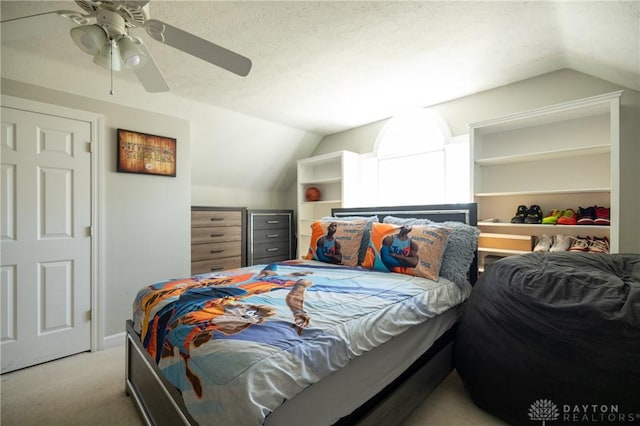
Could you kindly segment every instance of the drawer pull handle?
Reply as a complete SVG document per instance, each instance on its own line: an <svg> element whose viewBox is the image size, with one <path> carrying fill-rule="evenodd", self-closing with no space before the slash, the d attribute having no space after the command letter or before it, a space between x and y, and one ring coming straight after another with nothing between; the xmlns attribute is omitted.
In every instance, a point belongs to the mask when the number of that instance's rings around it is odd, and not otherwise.
<svg viewBox="0 0 640 426"><path fill-rule="evenodd" d="M214 250L212 250L209 252L213 254L217 253L221 253L225 251L224 249L218 249Z"/></svg>
<svg viewBox="0 0 640 426"><path fill-rule="evenodd" d="M212 221L223 221L224 219L225 218L217 217L213 217L209 219Z"/></svg>
<svg viewBox="0 0 640 426"><path fill-rule="evenodd" d="M279 224L279 220L269 220L268 219L267 224Z"/></svg>
<svg viewBox="0 0 640 426"><path fill-rule="evenodd" d="M275 252L279 250L278 248L269 248L265 251L270 252Z"/></svg>
<svg viewBox="0 0 640 426"><path fill-rule="evenodd" d="M278 234L267 234L266 237L269 238L276 238L280 235Z"/></svg>
<svg viewBox="0 0 640 426"><path fill-rule="evenodd" d="M217 271L225 269L222 267L216 267L209 269L212 271Z"/></svg>
<svg viewBox="0 0 640 426"><path fill-rule="evenodd" d="M226 234L221 233L223 234L210 234L211 237L222 237Z"/></svg>

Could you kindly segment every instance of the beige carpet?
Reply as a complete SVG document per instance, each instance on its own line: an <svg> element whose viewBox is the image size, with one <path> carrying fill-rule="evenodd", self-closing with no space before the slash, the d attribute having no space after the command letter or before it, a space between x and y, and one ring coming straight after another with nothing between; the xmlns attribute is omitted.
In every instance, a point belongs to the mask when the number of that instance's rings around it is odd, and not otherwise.
<svg viewBox="0 0 640 426"><path fill-rule="evenodd" d="M76 425L81 426L100 425L139 426L143 424L138 415L131 400L124 393L125 364L124 345L123 346L90 353L84 353L3 375L1 385L1 426L66 426Z"/></svg>
<svg viewBox="0 0 640 426"><path fill-rule="evenodd" d="M104 425L139 426L143 424L138 415L131 400L124 393L124 346L96 352L81 354L3 375L1 383L1 426L100 426ZM406 426L432 425L436 426L499 425L503 423L474 406L467 395L455 371L441 385L405 422Z"/></svg>

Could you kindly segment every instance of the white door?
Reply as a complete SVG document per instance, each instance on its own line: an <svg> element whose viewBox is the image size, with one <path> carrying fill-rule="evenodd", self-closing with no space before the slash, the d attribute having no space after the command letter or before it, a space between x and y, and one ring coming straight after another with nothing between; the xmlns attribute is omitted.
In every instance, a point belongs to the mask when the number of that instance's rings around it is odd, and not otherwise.
<svg viewBox="0 0 640 426"><path fill-rule="evenodd" d="M91 349L91 156L89 143L92 135L90 122L20 110L3 106L1 120L1 170L0 181L1 253L0 334L1 368L3 373Z"/></svg>

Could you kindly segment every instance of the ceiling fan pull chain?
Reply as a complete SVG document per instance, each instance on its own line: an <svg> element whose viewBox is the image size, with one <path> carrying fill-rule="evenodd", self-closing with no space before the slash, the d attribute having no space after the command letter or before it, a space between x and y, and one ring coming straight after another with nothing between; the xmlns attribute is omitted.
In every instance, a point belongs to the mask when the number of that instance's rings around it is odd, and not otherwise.
<svg viewBox="0 0 640 426"><path fill-rule="evenodd" d="M109 45L110 43L110 91L110 95L114 96L113 83L113 45L114 41L115 40L111 39Z"/></svg>

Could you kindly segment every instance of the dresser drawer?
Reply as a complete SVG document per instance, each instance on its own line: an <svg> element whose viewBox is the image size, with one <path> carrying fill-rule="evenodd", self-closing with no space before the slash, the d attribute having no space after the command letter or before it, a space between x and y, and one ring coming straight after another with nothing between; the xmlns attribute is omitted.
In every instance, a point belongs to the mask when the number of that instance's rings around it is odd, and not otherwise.
<svg viewBox="0 0 640 426"><path fill-rule="evenodd" d="M273 214L261 215L257 214L252 216L254 230L285 229L285 230L289 229L290 216L288 215Z"/></svg>
<svg viewBox="0 0 640 426"><path fill-rule="evenodd" d="M273 243L282 241L289 242L289 232L288 227L284 229L267 229L255 230L253 233L253 244L269 243Z"/></svg>
<svg viewBox="0 0 640 426"><path fill-rule="evenodd" d="M268 264L276 262L280 262L288 260L292 259L291 258L290 256L281 254L281 255L267 257L254 259L253 265L263 264Z"/></svg>
<svg viewBox="0 0 640 426"><path fill-rule="evenodd" d="M242 261L240 256L233 257L218 259L212 259L208 260L196 261L191 263L191 271L192 275L210 272L214 272L223 270L228 269L233 269L238 268L242 266Z"/></svg>
<svg viewBox="0 0 640 426"><path fill-rule="evenodd" d="M194 261L208 259L215 259L227 257L234 257L236 256L241 257L241 244L238 242L224 242L220 243L212 243L192 245L191 256L192 263Z"/></svg>
<svg viewBox="0 0 640 426"><path fill-rule="evenodd" d="M254 262L262 258L282 255L287 257L289 259L290 252L289 241L270 242L258 244L255 244L253 248L253 256Z"/></svg>
<svg viewBox="0 0 640 426"><path fill-rule="evenodd" d="M223 227L232 226L241 227L243 219L241 211L225 211L204 210L200 211L192 211L191 222L192 227Z"/></svg>
<svg viewBox="0 0 640 426"><path fill-rule="evenodd" d="M230 226L228 227L195 227L191 228L191 243L194 244L213 242L240 241L242 238L242 231L241 227L234 227Z"/></svg>

